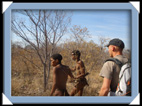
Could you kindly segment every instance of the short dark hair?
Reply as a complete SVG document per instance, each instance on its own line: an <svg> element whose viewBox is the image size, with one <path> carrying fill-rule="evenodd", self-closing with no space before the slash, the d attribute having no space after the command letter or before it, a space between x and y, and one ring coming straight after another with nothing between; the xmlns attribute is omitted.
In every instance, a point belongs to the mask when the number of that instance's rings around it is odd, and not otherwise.
<svg viewBox="0 0 142 106"><path fill-rule="evenodd" d="M78 56L79 59L81 55L81 54L79 50L74 50L73 49L72 54Z"/></svg>
<svg viewBox="0 0 142 106"><path fill-rule="evenodd" d="M54 54L50 57L54 59L54 60L58 59L59 60L59 64L60 64L62 59L62 55L60 54Z"/></svg>

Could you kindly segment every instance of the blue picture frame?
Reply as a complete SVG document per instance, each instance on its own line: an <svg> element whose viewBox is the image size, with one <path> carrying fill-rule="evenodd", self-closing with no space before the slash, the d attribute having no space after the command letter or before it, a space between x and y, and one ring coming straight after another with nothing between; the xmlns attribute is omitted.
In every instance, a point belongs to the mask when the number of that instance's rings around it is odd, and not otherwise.
<svg viewBox="0 0 142 106"><path fill-rule="evenodd" d="M108 104L130 104L135 98L139 93L139 65L138 61L139 57L139 35L138 31L139 29L139 14L137 10L135 9L131 3L12 3L5 11L3 14L4 18L4 30L3 28L4 34L3 32L4 40L4 64L3 77L4 75L3 84L3 94L8 98L11 103L16 104L63 104ZM131 46L132 54L131 52L132 64L132 96L128 97L123 96L121 97L114 97L90 96L84 96L80 97L76 96L72 97L68 97L40 96L11 96L11 37L10 39L11 31L11 11L14 9L49 9L76 10L130 10L131 12L131 31L132 37Z"/></svg>

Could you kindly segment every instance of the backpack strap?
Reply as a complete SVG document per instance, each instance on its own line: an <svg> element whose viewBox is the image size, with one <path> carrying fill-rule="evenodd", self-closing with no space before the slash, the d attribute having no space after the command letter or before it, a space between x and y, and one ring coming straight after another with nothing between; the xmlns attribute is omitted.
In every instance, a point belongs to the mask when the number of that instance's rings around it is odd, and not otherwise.
<svg viewBox="0 0 142 106"><path fill-rule="evenodd" d="M122 74L120 78L118 79L121 80L124 74L125 70L126 70L131 67L131 65L129 66L124 69Z"/></svg>
<svg viewBox="0 0 142 106"><path fill-rule="evenodd" d="M110 58L108 59L104 62L111 61L117 64L120 68L120 71L122 66L123 66L122 61L121 63L118 59L114 58ZM116 90L120 88L119 85L120 80L119 79L118 85ZM120 89L119 92L122 92Z"/></svg>
<svg viewBox="0 0 142 106"><path fill-rule="evenodd" d="M112 61L115 62L118 66L119 64L120 70L123 64L122 63L122 61L121 63L118 59L114 58L110 58L106 60L105 61L105 62L110 61Z"/></svg>

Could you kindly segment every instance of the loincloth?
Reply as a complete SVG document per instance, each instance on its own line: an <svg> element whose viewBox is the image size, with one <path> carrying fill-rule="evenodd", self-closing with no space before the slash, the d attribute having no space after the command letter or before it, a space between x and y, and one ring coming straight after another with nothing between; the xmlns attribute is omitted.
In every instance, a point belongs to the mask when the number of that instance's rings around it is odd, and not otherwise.
<svg viewBox="0 0 142 106"><path fill-rule="evenodd" d="M82 89L84 86L89 85L86 79L87 78L79 78L81 79L77 79L76 82L75 87L79 89Z"/></svg>
<svg viewBox="0 0 142 106"><path fill-rule="evenodd" d="M68 91L65 89L61 89L57 88L54 94L56 96L69 96Z"/></svg>

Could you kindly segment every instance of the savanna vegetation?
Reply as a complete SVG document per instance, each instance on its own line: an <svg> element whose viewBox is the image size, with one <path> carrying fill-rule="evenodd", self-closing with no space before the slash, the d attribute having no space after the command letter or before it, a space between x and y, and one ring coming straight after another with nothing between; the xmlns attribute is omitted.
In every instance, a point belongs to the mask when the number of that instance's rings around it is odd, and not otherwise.
<svg viewBox="0 0 142 106"><path fill-rule="evenodd" d="M86 27L82 27L78 25L75 25L68 29L69 24L71 21L71 16L67 13L63 11L52 11L40 10L36 11L28 10L23 10L21 11L17 11L21 14L26 15L30 23L26 24L25 20L19 19L13 15L11 28L13 33L17 36L24 40L21 42L11 42L11 75L12 73L11 80L11 95L14 96L49 96L51 90L52 84L52 68L54 68L50 66L50 56L55 53L60 53L63 57L62 64L67 65L72 69L76 63L71 59L71 52L76 49L81 52L81 58L84 62L86 71L90 73L88 76L86 76L89 85L84 88L83 96L98 96L99 91L102 84L102 78L98 75L104 62L109 57L107 49L103 46L110 40L107 38L99 37L99 44L98 44L92 40L88 42L85 40L89 35L89 31ZM70 39L67 39L66 42L58 43L64 35L65 36L66 32L70 33ZM67 85L67 89L69 93L73 87L74 83L70 83L70 76ZM130 51L124 49L124 55L130 59ZM76 76L76 71L72 73Z"/></svg>

